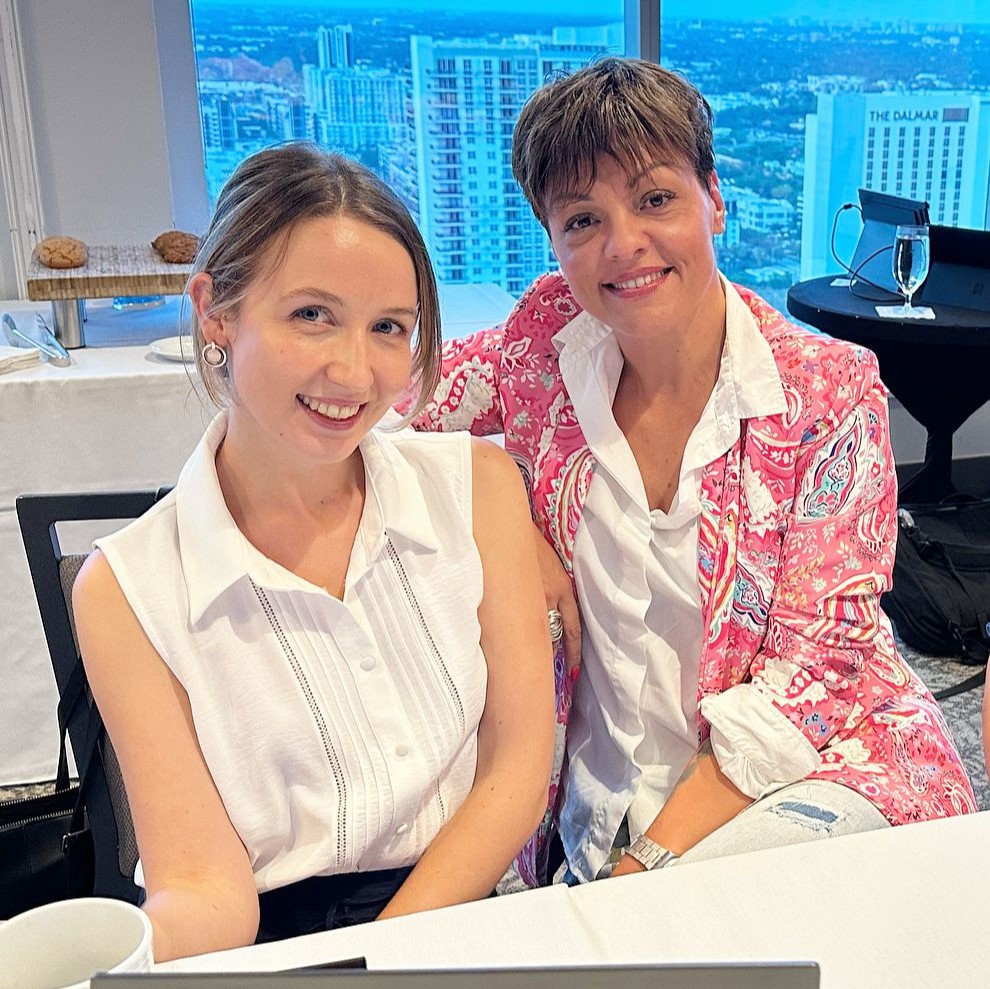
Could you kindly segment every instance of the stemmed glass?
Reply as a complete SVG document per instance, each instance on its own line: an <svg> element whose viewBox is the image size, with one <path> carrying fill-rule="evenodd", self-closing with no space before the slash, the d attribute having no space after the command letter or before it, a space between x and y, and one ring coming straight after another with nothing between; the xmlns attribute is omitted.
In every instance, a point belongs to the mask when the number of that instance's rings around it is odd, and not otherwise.
<svg viewBox="0 0 990 989"><path fill-rule="evenodd" d="M913 316L919 311L912 306L912 297L929 273L930 258L929 245L929 233L927 225L897 225L895 235L892 264L893 276L905 299L905 303L895 311L902 316Z"/></svg>

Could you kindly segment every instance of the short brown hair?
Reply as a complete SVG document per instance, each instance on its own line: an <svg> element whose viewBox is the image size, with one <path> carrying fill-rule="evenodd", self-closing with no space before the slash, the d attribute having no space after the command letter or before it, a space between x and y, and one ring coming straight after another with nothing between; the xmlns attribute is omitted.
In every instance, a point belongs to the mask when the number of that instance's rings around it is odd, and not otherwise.
<svg viewBox="0 0 990 989"><path fill-rule="evenodd" d="M212 279L211 314L236 310L261 270L270 246L285 239L298 222L312 218L342 215L364 222L390 236L407 250L415 270L418 299L418 325L413 358L413 377L419 384L413 416L430 400L438 383L441 334L438 294L433 270L423 238L406 207L390 189L362 164L307 142L294 142L258 151L241 162L222 188L211 223L194 261L191 273L206 272ZM198 371L209 396L219 407L230 403L229 367L214 368L202 361L203 336L194 312L192 319L193 346Z"/></svg>
<svg viewBox="0 0 990 989"><path fill-rule="evenodd" d="M714 167L711 107L699 91L683 77L656 64L638 59L608 57L548 83L534 92L523 107L514 130L512 152L512 171L543 227L553 202L595 182L598 162L606 155L630 171L650 167L659 156L688 163L706 188Z"/></svg>

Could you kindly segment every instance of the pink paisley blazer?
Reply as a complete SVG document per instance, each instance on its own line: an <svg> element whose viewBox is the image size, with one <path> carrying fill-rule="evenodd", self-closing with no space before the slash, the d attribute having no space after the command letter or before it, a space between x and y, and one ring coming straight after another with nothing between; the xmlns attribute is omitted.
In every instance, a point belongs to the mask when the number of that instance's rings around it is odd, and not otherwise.
<svg viewBox="0 0 990 989"><path fill-rule="evenodd" d="M822 756L820 766L808 777L842 783L865 795L893 825L975 811L974 794L937 702L897 653L888 621L879 608L879 595L889 587L896 539L896 479L889 441L886 393L871 351L793 326L750 290L737 288L772 350L787 401L787 414L746 420L736 445L703 471L698 567L705 638L700 664L699 699L749 681L808 738ZM433 402L416 421L417 428L439 430L469 429L476 434L504 432L505 448L516 461L527 484L535 520L570 572L575 536L595 465L559 373L554 335L581 311L562 275L548 273L533 284L501 327L444 344L442 380ZM545 826L517 864L525 880L537 882ZM557 656L557 725L566 726L572 688ZM557 799L559 763L549 793L551 811ZM710 728L699 714L699 744Z"/></svg>

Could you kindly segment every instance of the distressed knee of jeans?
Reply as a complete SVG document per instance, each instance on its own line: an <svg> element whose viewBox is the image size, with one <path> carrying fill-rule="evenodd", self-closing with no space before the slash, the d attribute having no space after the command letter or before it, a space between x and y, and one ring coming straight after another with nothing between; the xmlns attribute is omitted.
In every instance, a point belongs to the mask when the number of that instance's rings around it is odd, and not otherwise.
<svg viewBox="0 0 990 989"><path fill-rule="evenodd" d="M782 801L772 806L770 810L779 816L816 832L830 833L842 815L838 813L815 804L794 800L796 801Z"/></svg>

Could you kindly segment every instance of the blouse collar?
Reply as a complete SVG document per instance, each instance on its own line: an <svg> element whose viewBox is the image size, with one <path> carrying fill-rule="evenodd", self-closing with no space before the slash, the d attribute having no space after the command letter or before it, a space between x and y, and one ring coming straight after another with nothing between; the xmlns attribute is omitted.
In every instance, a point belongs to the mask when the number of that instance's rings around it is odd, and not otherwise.
<svg viewBox="0 0 990 989"><path fill-rule="evenodd" d="M239 530L224 501L216 468L216 453L227 432L228 414L223 411L214 418L180 474L176 487L176 516L180 556L189 596L189 621L195 625L219 597L231 587L246 579L263 588L325 594L325 589L313 585L264 555ZM353 583L366 571L391 537L403 540L426 552L436 552L439 544L416 472L381 428L369 430L359 445L366 476L366 501L348 570L347 583Z"/></svg>

